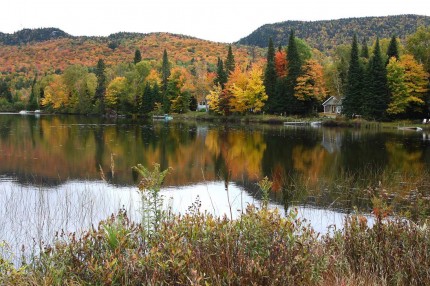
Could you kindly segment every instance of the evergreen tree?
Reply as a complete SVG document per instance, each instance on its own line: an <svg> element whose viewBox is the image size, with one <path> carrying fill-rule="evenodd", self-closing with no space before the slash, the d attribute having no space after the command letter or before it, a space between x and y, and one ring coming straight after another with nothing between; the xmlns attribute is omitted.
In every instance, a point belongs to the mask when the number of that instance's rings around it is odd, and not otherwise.
<svg viewBox="0 0 430 286"><path fill-rule="evenodd" d="M227 78L229 77L230 73L232 73L234 71L235 67L235 61L234 56L232 52L232 49L231 44L228 49L228 54L225 63L225 71Z"/></svg>
<svg viewBox="0 0 430 286"><path fill-rule="evenodd" d="M275 51L272 40L270 37L267 56L267 64L264 76L264 84L266 93L268 96L268 100L265 109L269 112L274 112L275 106L280 104L276 97L277 97L276 91L277 79L277 75L275 65Z"/></svg>
<svg viewBox="0 0 430 286"><path fill-rule="evenodd" d="M5 98L8 102L12 103L13 101L12 92L11 94L10 87L7 81L3 79L0 79L0 97L1 97Z"/></svg>
<svg viewBox="0 0 430 286"><path fill-rule="evenodd" d="M364 106L364 113L368 118L373 119L380 120L385 118L386 110L388 106L389 102L389 96L387 80L387 75L386 66L383 60L381 52L378 38L376 42L372 58L370 60L367 73L367 78L366 85L368 89L366 95Z"/></svg>
<svg viewBox="0 0 430 286"><path fill-rule="evenodd" d="M216 84L220 85L223 90L227 81L227 75L224 69L223 61L219 58L218 59L216 76L214 80L214 84Z"/></svg>
<svg viewBox="0 0 430 286"><path fill-rule="evenodd" d="M160 89L158 84L156 83L155 83L152 89L152 97L153 105L154 107L156 103L162 103L162 100L160 94Z"/></svg>
<svg viewBox="0 0 430 286"><path fill-rule="evenodd" d="M36 83L37 77L37 75L36 75L33 80L32 86L31 87L31 91L28 104L27 109L32 110L38 109L39 107L38 101L37 99L34 91Z"/></svg>
<svg viewBox="0 0 430 286"><path fill-rule="evenodd" d="M391 39L387 50L387 55L388 57L386 63L387 65L391 57L395 57L398 61L399 59L399 54L397 41L396 36L393 35Z"/></svg>
<svg viewBox="0 0 430 286"><path fill-rule="evenodd" d="M347 77L345 96L342 102L342 111L346 116L350 117L355 114L362 114L363 98L364 94L363 87L363 70L360 65L358 53L358 48L357 39L356 35L354 35L352 44L350 61L349 66Z"/></svg>
<svg viewBox="0 0 430 286"><path fill-rule="evenodd" d="M365 37L362 42L362 44L361 55L360 55L362 58L369 59L369 53L367 43Z"/></svg>
<svg viewBox="0 0 430 286"><path fill-rule="evenodd" d="M153 109L153 100L152 98L153 96L151 87L149 83L146 83L142 97L142 100L141 111L143 115L148 115Z"/></svg>
<svg viewBox="0 0 430 286"><path fill-rule="evenodd" d="M191 96L190 100L189 109L192 111L196 111L198 106L198 104L197 100L195 96Z"/></svg>
<svg viewBox="0 0 430 286"><path fill-rule="evenodd" d="M104 114L105 110L105 96L106 90L107 80L105 72L105 64L103 60L104 59L99 59L96 68L95 72L97 79L97 85L95 95L95 101L98 101L99 107L99 112Z"/></svg>
<svg viewBox="0 0 430 286"><path fill-rule="evenodd" d="M136 49L134 57L134 64L136 64L140 62L141 62L142 59L140 50L138 49Z"/></svg>
<svg viewBox="0 0 430 286"><path fill-rule="evenodd" d="M303 102L300 101L294 96L295 92L295 88L297 84L297 79L300 75L301 71L302 61L298 50L294 32L292 29L289 37L287 53L288 73L285 82L285 90L286 94L285 96L286 102L284 110L289 114L294 113L303 113L304 109Z"/></svg>
<svg viewBox="0 0 430 286"><path fill-rule="evenodd" d="M167 52L165 49L163 53L162 64L162 102L163 108L165 113L168 113L170 110L170 100L168 97L167 93L169 81L170 73L171 75L170 64L168 58Z"/></svg>
<svg viewBox="0 0 430 286"><path fill-rule="evenodd" d="M171 69L170 64L168 58L167 52L165 49L163 53L162 64L162 90L164 94L167 91L168 81L169 78L171 73Z"/></svg>

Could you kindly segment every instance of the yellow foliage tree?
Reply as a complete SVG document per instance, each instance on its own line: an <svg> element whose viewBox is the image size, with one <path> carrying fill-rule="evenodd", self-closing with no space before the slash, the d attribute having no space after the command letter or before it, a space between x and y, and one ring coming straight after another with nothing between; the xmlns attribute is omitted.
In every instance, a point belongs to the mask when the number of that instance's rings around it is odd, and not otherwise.
<svg viewBox="0 0 430 286"><path fill-rule="evenodd" d="M154 69L152 69L149 73L149 74L146 78L146 82L147 82L152 86L154 86L156 84L159 86L161 86L161 78L158 72Z"/></svg>
<svg viewBox="0 0 430 286"><path fill-rule="evenodd" d="M212 90L209 91L209 93L206 97L207 103L209 107L209 109L218 114L222 114L220 108L220 99L222 95L222 89L220 85L215 85Z"/></svg>
<svg viewBox="0 0 430 286"><path fill-rule="evenodd" d="M122 97L124 97L126 92L127 86L127 81L125 77L115 77L109 84L106 90L106 98L105 96L106 105L111 108L116 110L118 108L118 104Z"/></svg>
<svg viewBox="0 0 430 286"><path fill-rule="evenodd" d="M61 108L66 108L68 104L69 98L69 92L65 83L61 75L55 75L50 83L45 87L44 91L45 97L41 101L41 105L45 107L50 106L57 110Z"/></svg>
<svg viewBox="0 0 430 286"><path fill-rule="evenodd" d="M238 68L231 74L226 86L227 91L231 93L232 97L230 101L230 104L232 111L240 113L252 112L255 113L260 112L264 106L264 102L268 99L263 82L263 72L260 66L255 66L248 72L243 72Z"/></svg>
<svg viewBox="0 0 430 286"><path fill-rule="evenodd" d="M424 96L428 89L428 74L424 69L424 67L415 60L412 55L407 54L402 56L399 61L395 58L391 58L387 67L387 78L389 87L391 94L391 100L387 109L387 113L393 115L401 114L407 112L407 108L414 106L424 106Z"/></svg>

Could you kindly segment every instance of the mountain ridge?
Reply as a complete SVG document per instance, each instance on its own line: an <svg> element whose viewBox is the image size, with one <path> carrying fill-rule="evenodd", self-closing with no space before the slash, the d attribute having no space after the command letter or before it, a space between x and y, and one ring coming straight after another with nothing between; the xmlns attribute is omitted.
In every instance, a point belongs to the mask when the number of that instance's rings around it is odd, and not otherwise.
<svg viewBox="0 0 430 286"><path fill-rule="evenodd" d="M39 43L52 40L63 39L78 39L101 40L123 40L143 38L152 35L161 35L165 34L186 39L193 39L216 43L216 42L202 39L192 36L167 32L151 32L147 33L133 32L124 32L124 31L112 33L107 36L74 36L58 28L52 27L45 28L37 28L33 29L27 28L11 33L0 32L0 44L11 46L26 44Z"/></svg>
<svg viewBox="0 0 430 286"><path fill-rule="evenodd" d="M354 33L356 33L359 39L364 39L389 38L394 35L402 40L408 35L414 33L419 26L426 26L430 25L430 16L407 14L406 15L384 16L376 16L345 18L333 20L305 21L286 21L270 24L266 24L258 28L250 34L234 43L236 44L256 46L266 48L271 37L276 45L287 45L290 30L294 30L296 37L300 38L306 41L309 45L322 51L328 51L339 45L351 43Z"/></svg>

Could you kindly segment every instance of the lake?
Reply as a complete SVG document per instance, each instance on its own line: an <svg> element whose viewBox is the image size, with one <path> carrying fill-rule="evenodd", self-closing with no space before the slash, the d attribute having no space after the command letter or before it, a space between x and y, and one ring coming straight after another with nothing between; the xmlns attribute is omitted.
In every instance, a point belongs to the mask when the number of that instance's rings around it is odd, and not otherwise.
<svg viewBox="0 0 430 286"><path fill-rule="evenodd" d="M57 230L77 231L95 224L124 208L132 218L138 220L140 201L136 186L140 179L131 167L140 164L152 168L153 163L159 163L162 169L171 168L163 189L165 204L177 212L186 212L189 206L197 200L201 203L201 210L234 218L250 203L261 204L257 182L266 176L274 182L270 198L270 207L278 207L283 214L297 208L299 217L307 219L317 231L326 232L329 225L341 225L345 215L357 209L365 213L370 211L370 197L365 190L372 186L394 190L401 196L405 196L418 187L426 186L430 169L430 134L412 131L361 129L341 129L254 125L242 125L165 121L133 122L127 119L111 120L81 116L19 115L0 115L0 239L9 243L15 256L25 244L24 252L28 254L32 246L42 241L49 243Z"/></svg>

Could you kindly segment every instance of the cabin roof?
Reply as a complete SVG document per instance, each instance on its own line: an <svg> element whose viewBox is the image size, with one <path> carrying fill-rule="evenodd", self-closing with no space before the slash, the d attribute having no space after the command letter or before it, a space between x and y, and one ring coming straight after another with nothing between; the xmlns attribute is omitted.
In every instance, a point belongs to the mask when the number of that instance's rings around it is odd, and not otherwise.
<svg viewBox="0 0 430 286"><path fill-rule="evenodd" d="M332 105L342 105L342 98L340 99L338 99L334 96L330 96L326 101L322 103L323 106Z"/></svg>

